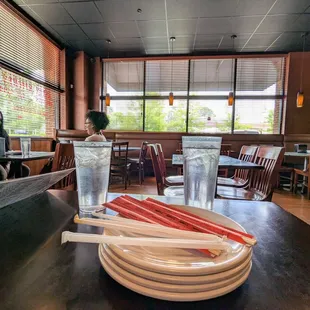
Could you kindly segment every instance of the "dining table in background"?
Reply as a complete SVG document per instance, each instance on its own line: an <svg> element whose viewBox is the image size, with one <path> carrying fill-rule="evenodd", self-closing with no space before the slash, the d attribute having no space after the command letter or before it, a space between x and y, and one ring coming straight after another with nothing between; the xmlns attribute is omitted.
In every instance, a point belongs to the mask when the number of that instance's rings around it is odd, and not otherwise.
<svg viewBox="0 0 310 310"><path fill-rule="evenodd" d="M261 170L259 169L264 169L264 166L253 163L248 162L224 155L220 155L218 168L223 169L243 169L254 170L256 169ZM179 167L183 166L183 155L179 154L173 154L172 157L172 165L175 166L179 166Z"/></svg>
<svg viewBox="0 0 310 310"><path fill-rule="evenodd" d="M15 176L17 178L22 177L22 163L28 161L33 161L37 160L48 159L54 157L55 152L41 152L31 151L29 156L24 156L19 152L7 152L5 156L0 156L0 163L10 161L12 166L14 166Z"/></svg>
<svg viewBox="0 0 310 310"><path fill-rule="evenodd" d="M49 191L7 207L0 209L0 246L2 250L0 258L0 309L98 309L102 310L115 309L180 309L274 309L289 310L293 309L304 310L309 309L310 297L309 275L310 271L310 249L309 244L310 226L271 202L224 200L214 199L214 211L227 216L241 225L257 238L258 243L253 249L252 270L246 282L237 289L226 295L205 301L184 303L163 301L143 296L124 287L112 279L101 266L98 255L98 245L93 244L71 243L61 245L61 233L66 230L85 233L102 233L101 229L93 227L75 224L72 219L78 211L77 192L50 190ZM153 198L172 204L184 204L183 199L174 197L153 196ZM108 193L108 202L122 194ZM131 195L139 199L147 197L142 195Z"/></svg>
<svg viewBox="0 0 310 310"><path fill-rule="evenodd" d="M132 147L128 146L128 152L139 151L141 150L141 147ZM122 147L121 148L115 147L113 147L113 151L116 152L120 152L118 151L125 152L126 150L126 148Z"/></svg>

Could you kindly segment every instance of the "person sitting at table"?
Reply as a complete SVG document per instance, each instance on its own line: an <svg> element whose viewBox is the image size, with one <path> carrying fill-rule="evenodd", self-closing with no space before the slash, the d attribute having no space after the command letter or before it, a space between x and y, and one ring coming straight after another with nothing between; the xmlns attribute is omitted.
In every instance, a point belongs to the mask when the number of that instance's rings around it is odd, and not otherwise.
<svg viewBox="0 0 310 310"><path fill-rule="evenodd" d="M102 134L102 130L105 130L108 124L109 124L109 120L106 114L107 113L90 110L86 115L85 128L86 129L89 136L84 140L86 141L90 141L101 142L106 141L106 137Z"/></svg>
<svg viewBox="0 0 310 310"><path fill-rule="evenodd" d="M6 179L10 178L14 178L15 173L10 161L6 161L8 162L1 162L0 165L0 181L6 180ZM4 128L4 118L2 113L0 110L0 137L4 138L5 140L5 150L6 152L10 150L11 149L10 142L10 138L5 129ZM22 163L22 176L24 177L29 176L30 172L30 168Z"/></svg>

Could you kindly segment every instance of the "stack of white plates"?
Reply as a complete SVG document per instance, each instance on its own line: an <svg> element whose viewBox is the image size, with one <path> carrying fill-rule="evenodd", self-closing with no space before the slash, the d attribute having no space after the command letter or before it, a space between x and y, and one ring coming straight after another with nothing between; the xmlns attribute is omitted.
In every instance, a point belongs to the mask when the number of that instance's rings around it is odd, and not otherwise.
<svg viewBox="0 0 310 310"><path fill-rule="evenodd" d="M124 286L138 293L148 296L160 299L174 301L192 301L203 300L217 297L229 293L244 283L248 277L252 266L252 248L229 240L233 248L233 252L228 254L224 253L213 259L196 250L159 248L115 245L99 245L99 257L103 267L112 278ZM240 225L228 218L219 214L209 211L187 207L181 207L187 210L215 222L241 231L245 231ZM136 236L135 234L106 229L105 234L111 235Z"/></svg>

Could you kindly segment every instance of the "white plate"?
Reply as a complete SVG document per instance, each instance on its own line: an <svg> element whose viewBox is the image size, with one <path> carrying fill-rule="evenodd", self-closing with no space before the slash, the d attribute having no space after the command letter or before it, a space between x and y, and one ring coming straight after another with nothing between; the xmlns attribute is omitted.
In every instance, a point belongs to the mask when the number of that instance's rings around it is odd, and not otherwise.
<svg viewBox="0 0 310 310"><path fill-rule="evenodd" d="M159 299L171 301L196 301L209 299L221 296L226 294L234 290L244 283L248 277L251 269L251 265L247 272L236 282L225 287L209 291L204 292L192 293L182 293L168 292L151 289L142 286L134 283L125 279L111 268L101 255L98 255L102 265L107 273L117 282L131 290L141 294L147 296Z"/></svg>
<svg viewBox="0 0 310 310"><path fill-rule="evenodd" d="M188 285L199 284L204 284L216 282L225 280L230 278L238 274L248 265L251 260L252 256L252 251L250 254L241 264L236 267L223 272L218 273L209 275L195 276L177 276L158 273L139 268L126 262L115 255L107 245L104 245L104 249L110 260L114 262L119 267L126 270L131 273L143 278L155 281L174 284L180 284L180 283Z"/></svg>
<svg viewBox="0 0 310 310"><path fill-rule="evenodd" d="M156 281L149 280L142 277L137 276L129 272L125 269L121 268L111 260L105 251L103 246L101 244L98 251L101 256L109 266L111 268L117 273L125 279L138 285L151 289L168 292L185 293L192 293L209 291L222 288L234 283L244 276L251 266L251 262L249 262L245 269L241 270L242 271L230 278L224 280L211 283L198 284L194 285L188 285L181 282L178 284L165 283Z"/></svg>
<svg viewBox="0 0 310 310"><path fill-rule="evenodd" d="M215 258L209 258L204 254L196 250L174 249L131 246L113 245L109 246L117 256L129 263L140 268L160 273L176 275L204 275L216 273L231 269L241 264L251 252L253 248L228 240L232 246L233 252L229 254L224 252L219 256ZM245 232L244 228L234 221L220 214L211 211L185 206L176 206L174 206L183 209L220 224ZM105 229L104 234L111 235L135 236L138 234Z"/></svg>

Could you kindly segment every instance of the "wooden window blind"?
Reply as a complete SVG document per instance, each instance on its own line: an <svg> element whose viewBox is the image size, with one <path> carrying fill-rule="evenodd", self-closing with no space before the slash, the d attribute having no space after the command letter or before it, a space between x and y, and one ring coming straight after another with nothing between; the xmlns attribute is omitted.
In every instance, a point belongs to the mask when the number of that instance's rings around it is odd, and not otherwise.
<svg viewBox="0 0 310 310"><path fill-rule="evenodd" d="M60 49L56 46L13 11L2 2L0 4L0 59L1 63L18 70L27 75L54 87L59 88L60 86Z"/></svg>

